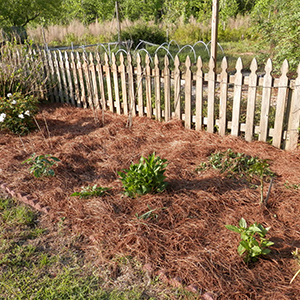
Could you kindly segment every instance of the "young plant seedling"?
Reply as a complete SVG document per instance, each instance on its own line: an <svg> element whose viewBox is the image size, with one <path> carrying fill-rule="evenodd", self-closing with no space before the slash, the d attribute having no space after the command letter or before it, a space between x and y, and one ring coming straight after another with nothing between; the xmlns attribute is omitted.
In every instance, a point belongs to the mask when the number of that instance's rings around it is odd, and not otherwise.
<svg viewBox="0 0 300 300"><path fill-rule="evenodd" d="M167 182L164 181L166 177L164 175L165 169L167 165L166 160L159 157L155 157L155 152L147 158L141 157L141 158L138 164L132 164L128 170L124 168L123 172L118 172L119 175L125 189L125 195L126 195L132 198L136 197L136 195L143 195L149 193L158 193L163 191L167 187Z"/></svg>
<svg viewBox="0 0 300 300"><path fill-rule="evenodd" d="M158 218L158 214L154 213L155 211L159 210L159 208L155 209L150 209L152 208L148 205L147 204L149 211L139 216L137 212L135 215L138 218L136 219L142 220L140 219L145 220L149 219L148 218L152 219L156 219ZM164 209L166 208L162 208L160 209Z"/></svg>
<svg viewBox="0 0 300 300"><path fill-rule="evenodd" d="M257 224L256 222L248 227L246 222L244 218L241 218L239 222L239 226L229 225L225 225L226 228L237 233L241 234L241 240L237 250L240 256L244 256L244 260L246 263L253 262L257 261L257 257L261 255L265 255L270 253L270 249L266 248L270 246L274 244L274 243L265 238L266 235L270 228L271 227L265 228L260 224Z"/></svg>
<svg viewBox="0 0 300 300"><path fill-rule="evenodd" d="M60 161L59 159L49 154L36 156L35 152L31 157L26 160L22 162L22 164L26 163L28 164L32 164L32 165L29 169L32 174L37 178L41 177L42 176L54 176L55 174L54 170L51 169L52 166L56 164Z"/></svg>
<svg viewBox="0 0 300 300"><path fill-rule="evenodd" d="M97 184L95 184L95 185L91 187L90 186L84 187L83 186L80 192L76 192L70 195L73 196L78 196L81 198L86 198L98 196L101 196L107 193L107 192L110 188L97 187Z"/></svg>

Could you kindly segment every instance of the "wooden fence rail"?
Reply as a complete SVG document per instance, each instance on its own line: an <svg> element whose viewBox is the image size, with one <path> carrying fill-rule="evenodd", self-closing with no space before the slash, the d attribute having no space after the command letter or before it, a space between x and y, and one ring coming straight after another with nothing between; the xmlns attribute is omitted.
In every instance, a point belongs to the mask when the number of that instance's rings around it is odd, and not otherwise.
<svg viewBox="0 0 300 300"><path fill-rule="evenodd" d="M281 75L278 79L272 76L272 63L271 58L267 61L264 74L259 76L257 62L253 59L248 74L242 72L243 66L241 58L237 59L235 75L231 75L227 72L228 64L225 57L222 62L220 74L216 74L214 60L210 59L208 72L204 74L201 57L194 66L188 56L185 62L180 62L177 56L174 61L174 67L170 68L167 55L161 63L156 55L153 62L147 54L143 60L138 53L133 66L131 55L123 56L122 52L117 59L113 53L110 59L106 53L101 60L99 53L48 52L42 51L45 74L51 82L47 96L53 102L69 103L83 108L108 109L119 114L144 116L167 121L173 118L179 118L183 120L186 128L204 129L211 133L217 132L221 135L230 134L236 136L243 136L246 141L258 140L271 143L276 147L291 150L297 148L299 135L300 103L300 65L297 71L298 77L290 81L287 76L289 70L288 61L284 61L281 68Z"/></svg>

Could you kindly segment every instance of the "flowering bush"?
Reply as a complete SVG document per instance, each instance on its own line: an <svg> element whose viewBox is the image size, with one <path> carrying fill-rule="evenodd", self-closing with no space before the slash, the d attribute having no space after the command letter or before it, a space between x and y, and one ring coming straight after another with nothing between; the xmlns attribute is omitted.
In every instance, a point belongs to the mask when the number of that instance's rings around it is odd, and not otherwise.
<svg viewBox="0 0 300 300"><path fill-rule="evenodd" d="M5 97L0 97L0 130L7 129L16 134L23 135L29 133L34 126L33 118L38 111L38 101L35 97L31 96L25 96L20 93L16 93L12 94L10 93Z"/></svg>

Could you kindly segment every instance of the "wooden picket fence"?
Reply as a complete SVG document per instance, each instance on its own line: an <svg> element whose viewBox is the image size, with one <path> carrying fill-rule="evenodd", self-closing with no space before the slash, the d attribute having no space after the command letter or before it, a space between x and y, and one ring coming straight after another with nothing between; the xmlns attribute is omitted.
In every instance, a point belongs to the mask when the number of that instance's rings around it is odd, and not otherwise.
<svg viewBox="0 0 300 300"><path fill-rule="evenodd" d="M187 129L206 130L211 133L217 132L221 135L230 134L234 136L242 136L247 141L257 140L272 143L273 146L290 150L297 148L299 135L300 103L300 66L298 70L298 77L291 81L287 75L289 69L287 60L283 62L280 77L275 79L272 75L272 59L267 60L264 75L257 75L258 68L257 63L254 58L250 67L251 72L246 73L242 72L243 66L241 58L236 61L236 71L234 75L230 75L227 71L228 65L225 57L222 62L220 74L215 73L214 59L210 59L208 72L204 74L202 61L199 56L196 64L192 64L188 56L183 64L176 55L174 66L170 67L169 59L166 55L161 63L156 55L153 62L147 54L143 61L138 53L133 64L131 55L118 54L118 60L113 53L109 59L107 54L101 59L99 53L42 51L45 74L49 80L49 89L46 96L53 102L69 103L78 107L109 110L121 114L132 116L145 116L159 120L169 121L172 117L182 119Z"/></svg>

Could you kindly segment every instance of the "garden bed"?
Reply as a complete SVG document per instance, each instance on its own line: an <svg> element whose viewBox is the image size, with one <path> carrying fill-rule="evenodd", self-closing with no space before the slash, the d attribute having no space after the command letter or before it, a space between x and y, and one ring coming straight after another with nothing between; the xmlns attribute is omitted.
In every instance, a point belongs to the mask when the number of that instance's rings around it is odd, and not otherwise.
<svg viewBox="0 0 300 300"><path fill-rule="evenodd" d="M292 254L300 245L300 207L299 203L300 175L300 151L287 152L260 142L249 143L231 136L221 137L216 134L185 129L178 120L162 123L143 117L134 117L132 128L128 128L128 117L106 112L103 123L101 112L94 114L92 110L85 110L64 105L52 105L41 106L37 119L41 129L22 137L4 132L0 132L0 181L17 193L28 194L39 202L40 207L48 207L49 220L55 223L63 221L71 235L88 237L89 244L82 244L82 249L96 253L94 264L106 265L115 257L131 257L143 265L146 272L153 277L159 275L169 285L188 287L200 295L209 292L216 299L296 299L300 293L300 275L290 284L291 279L300 267ZM270 160L270 169L277 174L272 187L267 205L261 205L259 188L238 177L228 178L226 174L212 168L201 171L195 171L213 153L227 149ZM142 195L133 199L125 196L118 172L139 161L141 156L146 157L154 152L169 163L165 173L168 186L163 193ZM228 224L237 225L242 216L250 224L257 222L270 229L267 236L274 244L269 255L260 257L257 262L246 264L237 252L240 236L224 227ZM56 176L37 178L28 172L29 166L21 163L33 154L51 154L61 161L53 168ZM82 186L95 186L111 188L102 197L83 198L69 196L75 192L79 192ZM154 216L145 219L137 217L147 213L150 208L155 210ZM112 271L114 279L121 275L115 266ZM265 184L264 196L266 196L269 185Z"/></svg>

